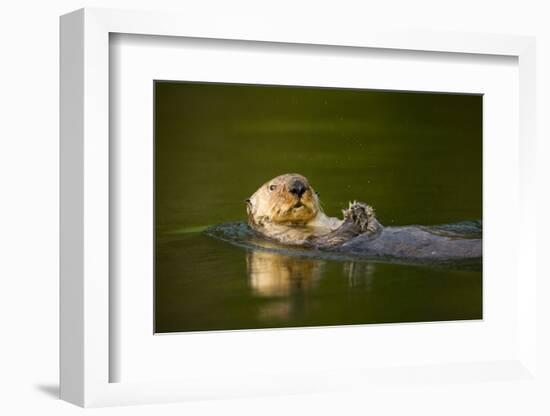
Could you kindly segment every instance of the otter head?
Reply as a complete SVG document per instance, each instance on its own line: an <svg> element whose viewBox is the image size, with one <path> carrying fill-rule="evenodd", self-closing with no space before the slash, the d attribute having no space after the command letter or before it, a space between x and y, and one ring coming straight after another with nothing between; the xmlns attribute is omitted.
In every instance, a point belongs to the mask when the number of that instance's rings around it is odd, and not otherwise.
<svg viewBox="0 0 550 416"><path fill-rule="evenodd" d="M305 177L298 174L283 174L263 184L250 198L246 200L248 217L248 221L251 226L260 227L266 224L293 225L306 225L315 218L320 211L318 196Z"/></svg>

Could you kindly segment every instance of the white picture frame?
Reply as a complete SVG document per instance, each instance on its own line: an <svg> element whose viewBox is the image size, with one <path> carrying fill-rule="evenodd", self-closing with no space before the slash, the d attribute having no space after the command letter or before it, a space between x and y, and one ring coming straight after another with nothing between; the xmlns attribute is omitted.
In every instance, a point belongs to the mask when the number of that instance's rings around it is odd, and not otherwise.
<svg viewBox="0 0 550 416"><path fill-rule="evenodd" d="M217 380L201 379L139 383L110 382L109 367L115 357L109 347L111 302L109 278L111 266L109 248L110 229L109 82L109 36L114 33L318 45L340 47L375 48L452 53L502 55L516 57L519 65L520 207L520 213L534 213L535 73L535 40L529 37L483 34L375 31L333 32L320 28L304 32L297 28L254 22L237 28L232 23L221 20L207 26L189 16L159 13L97 9L82 9L61 17L61 364L61 398L81 406L100 406L189 400L195 398L235 397L262 394L317 392L342 388L341 378L348 377L359 388L368 384L391 383L406 377L409 372L383 368L364 374L351 374L345 368L322 381L313 374L298 376L287 370L271 380L242 380L236 383L232 374L221 374ZM535 242L536 217L522 214L517 242L518 266L523 276L517 294L519 347L517 356L504 361L463 364L444 363L418 370L414 377L432 380L441 376L473 382L481 380L471 375L484 371L504 372L514 380L536 379L536 272L533 246Z"/></svg>

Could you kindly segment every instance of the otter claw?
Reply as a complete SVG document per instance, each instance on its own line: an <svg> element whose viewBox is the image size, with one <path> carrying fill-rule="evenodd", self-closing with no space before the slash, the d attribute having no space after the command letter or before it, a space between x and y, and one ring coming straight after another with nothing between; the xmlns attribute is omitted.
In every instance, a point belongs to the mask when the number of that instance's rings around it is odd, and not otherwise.
<svg viewBox="0 0 550 416"><path fill-rule="evenodd" d="M349 207L347 209L343 210L344 220L346 222L350 221L354 224L358 226L362 232L367 232L369 223L374 217L374 209L370 206L366 204L361 202L354 201L349 203Z"/></svg>

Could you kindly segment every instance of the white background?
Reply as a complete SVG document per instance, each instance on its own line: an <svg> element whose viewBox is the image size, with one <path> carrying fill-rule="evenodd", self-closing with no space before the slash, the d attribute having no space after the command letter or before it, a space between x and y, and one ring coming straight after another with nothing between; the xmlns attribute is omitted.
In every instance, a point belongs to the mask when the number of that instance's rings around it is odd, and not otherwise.
<svg viewBox="0 0 550 416"><path fill-rule="evenodd" d="M209 15L216 14L238 22L244 13L253 17L293 23L322 25L417 27L449 30L538 35L538 90L539 178L547 178L549 171L549 124L544 115L550 115L550 33L545 1L413 1L310 2L286 1L271 2L243 1L218 2L148 1L67 1L53 0L48 2L22 1L3 4L0 15L2 61L0 65L1 83L0 171L2 198L0 212L2 236L0 275L2 284L0 304L2 320L0 411L5 414L73 414L83 410L54 399L57 393L58 343L58 24L58 15L85 6L177 10L202 16L207 23ZM409 387L371 396L368 391L304 396L206 402L93 410L102 414L255 414L270 415L307 413L330 414L444 414L448 415L481 414L549 414L548 385L545 392L532 390L528 384L487 383L473 385L463 384L438 386L429 390L424 387ZM539 236L549 235L549 221L542 213L550 213L547 184L540 183ZM541 325L550 328L548 303L540 303ZM548 357L540 354L540 366L549 374ZM539 251L542 258L549 245L540 237ZM543 349L550 350L548 333L538 334L544 339ZM538 288L548 294L550 285L542 280ZM542 275L550 277L547 265L541 263Z"/></svg>

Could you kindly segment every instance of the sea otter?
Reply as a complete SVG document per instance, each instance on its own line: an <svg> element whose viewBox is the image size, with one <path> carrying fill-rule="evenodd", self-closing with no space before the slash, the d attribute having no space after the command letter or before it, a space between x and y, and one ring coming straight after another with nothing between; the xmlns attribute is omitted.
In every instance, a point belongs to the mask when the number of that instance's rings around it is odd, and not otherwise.
<svg viewBox="0 0 550 416"><path fill-rule="evenodd" d="M466 236L455 231L451 228L422 226L417 225L393 227L383 227L377 219L373 208L362 202L351 202L347 209L343 209L343 219L329 217L321 209L318 195L304 176L297 174L283 174L262 185L246 202L249 226L263 236L286 245L309 247L322 250L339 251L370 256L384 256L417 259L443 259L482 258L482 242L479 236Z"/></svg>

